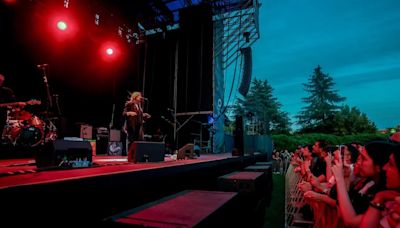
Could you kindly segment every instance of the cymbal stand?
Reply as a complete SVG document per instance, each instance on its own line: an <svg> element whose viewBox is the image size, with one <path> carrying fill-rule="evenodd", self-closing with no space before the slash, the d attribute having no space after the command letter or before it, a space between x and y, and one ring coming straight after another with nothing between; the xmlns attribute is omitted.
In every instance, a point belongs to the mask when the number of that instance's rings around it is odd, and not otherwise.
<svg viewBox="0 0 400 228"><path fill-rule="evenodd" d="M47 111L48 111L53 108L52 96L51 95L48 81L46 73L46 67L49 65L45 64L41 64L43 65L38 65L41 70L42 70L43 74L43 79L46 87L46 91L48 102Z"/></svg>

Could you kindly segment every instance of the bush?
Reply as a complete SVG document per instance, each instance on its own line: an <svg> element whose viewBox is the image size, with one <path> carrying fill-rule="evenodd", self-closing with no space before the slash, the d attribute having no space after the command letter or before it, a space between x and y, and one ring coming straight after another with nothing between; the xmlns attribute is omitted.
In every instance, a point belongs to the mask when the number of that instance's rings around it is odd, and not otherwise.
<svg viewBox="0 0 400 228"><path fill-rule="evenodd" d="M381 139L387 139L389 135L385 134L375 133L376 134L370 133L365 133L354 135L337 136L337 135L317 133L308 133L310 134L286 135L280 134L276 135L272 135L272 139L274 144L274 149L281 150L287 149L290 151L294 151L300 145L314 144L315 141L320 140L325 140L329 144L334 145L345 144L355 142L365 143L369 141Z"/></svg>

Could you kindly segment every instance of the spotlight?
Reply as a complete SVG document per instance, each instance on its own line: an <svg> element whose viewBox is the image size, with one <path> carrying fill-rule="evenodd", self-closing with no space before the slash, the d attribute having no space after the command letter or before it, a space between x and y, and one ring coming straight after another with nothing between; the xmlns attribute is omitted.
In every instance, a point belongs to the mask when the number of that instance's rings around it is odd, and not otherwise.
<svg viewBox="0 0 400 228"><path fill-rule="evenodd" d="M121 48L117 42L113 41L106 41L100 46L99 51L100 56L103 60L107 62L111 62L116 60L120 57L121 53Z"/></svg>
<svg viewBox="0 0 400 228"><path fill-rule="evenodd" d="M16 0L3 0L4 3L8 5L16 4Z"/></svg>
<svg viewBox="0 0 400 228"><path fill-rule="evenodd" d="M107 48L106 50L106 54L110 56L114 54L114 50L111 48Z"/></svg>
<svg viewBox="0 0 400 228"><path fill-rule="evenodd" d="M65 31L68 27L66 22L64 21L58 21L57 24L57 28L62 31Z"/></svg>

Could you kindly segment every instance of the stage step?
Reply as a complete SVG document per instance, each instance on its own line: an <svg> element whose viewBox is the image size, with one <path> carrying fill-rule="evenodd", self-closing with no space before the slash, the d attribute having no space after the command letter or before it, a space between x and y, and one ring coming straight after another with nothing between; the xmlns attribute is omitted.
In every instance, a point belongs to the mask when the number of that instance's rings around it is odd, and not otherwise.
<svg viewBox="0 0 400 228"><path fill-rule="evenodd" d="M233 191L246 194L252 194L261 195L265 192L266 186L266 176L264 172L253 172L246 171L242 172L235 172L225 175L218 177L218 190L225 191Z"/></svg>
<svg viewBox="0 0 400 228"><path fill-rule="evenodd" d="M238 196L240 203L240 209L241 217L247 222L241 221L240 225L234 227L261 227L265 213L265 209L268 203L267 192L267 183L266 174L263 172L252 172L245 171L241 172L235 172L222 176L218 177L218 190L223 191L233 191L238 192L239 196Z"/></svg>
<svg viewBox="0 0 400 228"><path fill-rule="evenodd" d="M271 201L271 197L273 189L272 169L272 166L268 165L253 165L249 166L248 165L245 169L244 167L244 171L257 172L261 172L265 173L267 189L266 188L267 204L269 205Z"/></svg>
<svg viewBox="0 0 400 228"><path fill-rule="evenodd" d="M222 225L227 223L231 214L232 201L237 197L237 193L231 192L208 191L192 190L186 190L140 207L122 213L105 220L105 221L114 227L126 226L159 227L213 227Z"/></svg>

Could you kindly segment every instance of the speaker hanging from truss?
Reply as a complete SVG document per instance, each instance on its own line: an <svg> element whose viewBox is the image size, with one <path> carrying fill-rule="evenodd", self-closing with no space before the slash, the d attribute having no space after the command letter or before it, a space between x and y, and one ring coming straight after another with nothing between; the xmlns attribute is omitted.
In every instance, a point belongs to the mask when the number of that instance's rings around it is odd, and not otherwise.
<svg viewBox="0 0 400 228"><path fill-rule="evenodd" d="M246 96L249 90L251 82L252 68L252 52L251 47L245 47L247 48L242 48L241 51L243 61L243 65L241 75L242 80L241 81L239 88L239 93L243 95L244 96Z"/></svg>

